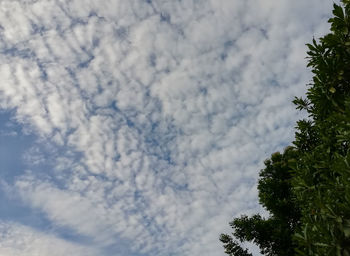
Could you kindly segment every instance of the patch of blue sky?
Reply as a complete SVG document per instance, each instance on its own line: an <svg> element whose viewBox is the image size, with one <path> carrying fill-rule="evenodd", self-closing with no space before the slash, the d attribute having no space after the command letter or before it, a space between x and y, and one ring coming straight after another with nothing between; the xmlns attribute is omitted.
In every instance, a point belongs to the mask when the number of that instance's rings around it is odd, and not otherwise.
<svg viewBox="0 0 350 256"><path fill-rule="evenodd" d="M25 174L29 170L35 170L31 173L39 180L43 180L47 179L58 188L64 189L66 183L69 175L65 176L65 170L60 170L60 175L54 175L55 163L55 158L58 156L62 157L68 154L70 158L74 158L77 163L81 155L77 152L69 151L67 154L67 148L57 147L39 140L35 135L24 132L22 125L18 123L13 119L14 113L9 111L5 112L0 112L0 178L1 182L0 195L0 221L13 221L45 232L54 233L56 236L68 241L80 244L93 244L94 242L91 237L85 236L77 233L74 229L53 223L48 219L46 214L40 210L31 207L22 201L16 194L12 186L16 179ZM144 254L132 253L129 249L133 246L119 237L115 237L116 241L114 244L101 249L102 255L109 255L118 250L118 256L122 251L125 255L138 256L144 256ZM103 175L93 175L98 179L103 180Z"/></svg>
<svg viewBox="0 0 350 256"><path fill-rule="evenodd" d="M0 54L2 54L6 56L17 57L24 58L24 59L28 58L32 58L36 56L35 55L33 51L31 49L27 48L22 49L18 47L14 46L13 47L4 49L0 51Z"/></svg>
<svg viewBox="0 0 350 256"><path fill-rule="evenodd" d="M13 119L13 112L6 111L8 112L0 112L0 178L2 186L0 190L0 219L20 222L20 223L38 228L47 228L51 225L45 216L45 215L27 206L10 190L8 190L7 184L13 184L16 179L21 175L23 175L28 168L32 167L30 163L24 160L24 156L32 146L36 143L37 139L35 135L23 132L23 127L14 120ZM40 172L45 172L47 169L42 166L38 168L42 171Z"/></svg>
<svg viewBox="0 0 350 256"><path fill-rule="evenodd" d="M48 28L42 25L40 25L34 22L31 22L32 30L32 34L38 34L42 36L43 35L48 31Z"/></svg>
<svg viewBox="0 0 350 256"><path fill-rule="evenodd" d="M23 131L22 126L17 123L12 119L14 114L8 111L6 112L0 112L0 172L1 178L7 181L12 181L17 176L21 175L27 167L23 160L23 156L30 148L35 142L36 138L34 135L25 133Z"/></svg>
<svg viewBox="0 0 350 256"><path fill-rule="evenodd" d="M91 62L95 57L91 55L87 60L83 61L78 64L78 68L87 68Z"/></svg>
<svg viewBox="0 0 350 256"><path fill-rule="evenodd" d="M45 214L37 210L25 205L21 200L14 196L9 195L9 193L5 191L3 187L0 190L0 221L12 221L41 230L48 230L52 229L52 223L47 219Z"/></svg>

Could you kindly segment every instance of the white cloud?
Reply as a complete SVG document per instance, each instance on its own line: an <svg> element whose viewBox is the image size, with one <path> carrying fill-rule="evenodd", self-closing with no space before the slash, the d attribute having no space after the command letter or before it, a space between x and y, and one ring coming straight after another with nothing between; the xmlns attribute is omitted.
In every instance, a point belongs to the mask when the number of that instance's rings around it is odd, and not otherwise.
<svg viewBox="0 0 350 256"><path fill-rule="evenodd" d="M187 1L45 1L38 1L1 1L0 6L0 31L2 35L0 61L0 106L4 109L16 109L16 119L47 142L58 146L63 153L57 157L54 170L46 170L45 180L38 169L17 178L14 187L25 203L44 212L55 225L63 226L90 237L100 246L114 246L119 239L133 241L132 250L150 255L222 255L223 251L218 240L219 234L225 231L232 216L261 210L257 203L256 178L264 158L292 140L294 123L298 116L290 102L293 96L302 94L310 76L305 67L305 43L309 41L313 34L320 35L327 31L326 19L332 4L325 0L295 1Z"/></svg>
<svg viewBox="0 0 350 256"><path fill-rule="evenodd" d="M43 233L27 226L12 222L0 222L0 255L23 256L62 256L66 255L87 256L92 256L99 255L97 250L88 246L79 245L62 239L51 234Z"/></svg>

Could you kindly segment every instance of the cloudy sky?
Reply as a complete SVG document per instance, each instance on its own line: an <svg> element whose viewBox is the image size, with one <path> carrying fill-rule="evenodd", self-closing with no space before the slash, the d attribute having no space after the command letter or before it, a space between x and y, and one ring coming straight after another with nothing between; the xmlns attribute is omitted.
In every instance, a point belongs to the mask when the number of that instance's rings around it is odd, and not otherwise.
<svg viewBox="0 0 350 256"><path fill-rule="evenodd" d="M55 0L0 0L0 255L13 256L130 256L224 256L219 234L230 230L228 224L232 217L262 211L257 202L256 180L264 159L277 150L281 150L292 141L295 121L300 117L291 102L295 95L303 95L311 76L305 66L305 44L327 32L329 27L326 21L331 13L332 0Z"/></svg>

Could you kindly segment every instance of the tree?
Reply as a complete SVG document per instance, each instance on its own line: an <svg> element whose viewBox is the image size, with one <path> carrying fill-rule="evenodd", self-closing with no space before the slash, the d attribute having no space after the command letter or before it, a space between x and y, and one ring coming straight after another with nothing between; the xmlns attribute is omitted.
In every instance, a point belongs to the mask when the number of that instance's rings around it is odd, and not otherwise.
<svg viewBox="0 0 350 256"><path fill-rule="evenodd" d="M312 81L308 86L306 98L297 98L293 101L297 108L308 113L309 118L297 121L294 146L287 148L283 154L275 153L265 163L265 168L260 173L260 178L258 186L260 203L270 212L269 218L265 219L256 214L251 217L243 216L234 219L230 224L234 228L233 237L226 235L221 235L221 240L224 244L227 254L237 256L251 255L237 242L250 241L256 243L265 255L322 255L350 256L350 0L342 0L342 6L334 4L333 16L329 21L331 25L331 32L317 41L314 38L312 44L308 44L308 64L314 75ZM236 242L232 237L238 238Z"/></svg>
<svg viewBox="0 0 350 256"><path fill-rule="evenodd" d="M294 167L295 172L292 183L294 193L300 203L300 207L302 211L301 226L300 232L294 234L298 244L297 251L299 255L350 255L350 154L349 150L350 140L350 11L349 1L343 1L344 8L334 3L333 16L329 21L331 25L331 33L308 45L308 66L312 68L314 76L312 82L309 86L306 99L296 98L294 102L298 109L306 111L309 115L309 120L302 120L297 123L297 130L294 144L300 153L299 158Z"/></svg>
<svg viewBox="0 0 350 256"><path fill-rule="evenodd" d="M220 241L224 243L225 253L232 256L252 256L252 254L248 252L248 250L241 247L238 242L234 241L232 237L226 234L221 234L220 239Z"/></svg>
<svg viewBox="0 0 350 256"><path fill-rule="evenodd" d="M250 217L244 215L233 220L230 224L234 231L233 236L241 242L248 241L253 242L259 246L262 253L268 255L286 255L284 256L294 255L294 248L296 245L293 240L292 237L299 222L300 216L300 211L295 200L292 193L291 182L292 174L290 164L296 161L297 151L292 147L287 147L282 155L278 151L264 162L265 167L260 173L260 177L258 185L259 195L259 201L271 215L266 219L257 214ZM232 237L228 235L222 234L220 239L224 244L225 252L230 255L239 256L252 255L242 248L238 242L234 241Z"/></svg>

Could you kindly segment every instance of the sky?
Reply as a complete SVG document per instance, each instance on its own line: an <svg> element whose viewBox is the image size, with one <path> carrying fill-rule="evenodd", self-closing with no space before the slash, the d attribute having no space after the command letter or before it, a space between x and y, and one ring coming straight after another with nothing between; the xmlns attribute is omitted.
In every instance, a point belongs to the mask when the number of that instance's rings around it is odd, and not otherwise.
<svg viewBox="0 0 350 256"><path fill-rule="evenodd" d="M256 183L264 160L274 152L282 150L293 141L295 121L301 117L291 102L294 96L303 96L312 74L306 67L306 44L330 31L328 23L333 2L326 0L93 0L0 0L0 256L194 256L224 256L224 251L219 240L220 233L230 232L229 222L242 214L265 213L258 202ZM260 254L254 246L247 244L256 256Z"/></svg>

